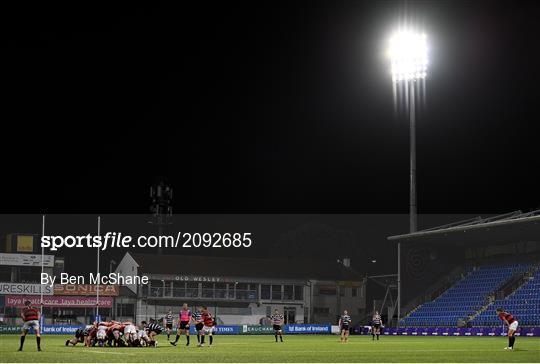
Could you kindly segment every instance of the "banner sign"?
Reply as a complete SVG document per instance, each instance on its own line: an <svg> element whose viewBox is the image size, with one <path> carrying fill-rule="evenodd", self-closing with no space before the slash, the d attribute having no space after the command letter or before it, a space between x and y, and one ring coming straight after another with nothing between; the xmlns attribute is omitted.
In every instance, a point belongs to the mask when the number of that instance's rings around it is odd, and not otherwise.
<svg viewBox="0 0 540 364"><path fill-rule="evenodd" d="M243 325L242 328L242 334L275 334L272 326L249 325Z"/></svg>
<svg viewBox="0 0 540 364"><path fill-rule="evenodd" d="M54 295L61 296L96 296L97 292L99 292L99 296L119 296L119 285L97 285L83 284L79 285L75 284L61 285L56 284L58 285L54 285Z"/></svg>
<svg viewBox="0 0 540 364"><path fill-rule="evenodd" d="M396 328L385 328L384 335L398 335L421 336L441 336L445 337L464 336L484 337L501 336L505 336L506 333L500 328L444 328L432 327L430 328L401 328L396 330ZM269 326L259 326L263 331L255 329L258 325L222 325L215 328L215 333L224 335L247 334L244 330L246 326L250 327L251 333L259 334L266 333L268 328L273 329ZM326 329L330 330L331 325L320 325L297 324L293 325L284 325L284 332L291 334L309 333L316 334L314 333L327 334ZM46 334L72 334L82 326L70 325L43 325L42 332ZM540 327L521 327L516 335L520 336L535 337L540 337ZM0 334L20 334L22 326L0 325ZM190 328L190 333L195 334L195 329L193 325ZM361 334L368 334L367 327ZM306 327L303 332L300 327ZM439 333L446 333L446 335L439 335ZM273 330L269 331L273 334Z"/></svg>
<svg viewBox="0 0 540 364"><path fill-rule="evenodd" d="M0 265L20 266L24 266L41 267L42 263L42 256L39 254L26 254L4 253L0 253ZM43 255L43 267L54 267L54 255Z"/></svg>
<svg viewBox="0 0 540 364"><path fill-rule="evenodd" d="M42 290L43 288L43 295L53 295L53 290L50 285L33 284L23 283L16 283L0 282L0 294L5 295L41 295Z"/></svg>
<svg viewBox="0 0 540 364"><path fill-rule="evenodd" d="M43 305L49 307L96 307L96 297L74 296L43 296ZM40 296L19 296L9 295L5 297L5 307L24 307L24 301L30 300L34 306L40 306ZM99 297L99 307L104 307L109 308L113 306L113 297Z"/></svg>
<svg viewBox="0 0 540 364"><path fill-rule="evenodd" d="M71 325L41 325L41 334L74 334L75 332L81 326ZM0 334L21 334L21 326L4 325L0 325ZM29 330L29 334L34 334L34 329L31 327Z"/></svg>
<svg viewBox="0 0 540 364"><path fill-rule="evenodd" d="M76 330L80 328L82 326L70 325L46 325L42 327L42 333L45 334L74 334Z"/></svg>
<svg viewBox="0 0 540 364"><path fill-rule="evenodd" d="M307 324L291 324L289 325L284 325L283 328L284 333L291 334L332 334L331 325ZM273 326L247 325L242 325L240 334L274 334Z"/></svg>
<svg viewBox="0 0 540 364"><path fill-rule="evenodd" d="M284 332L288 334L331 334L332 332L331 325L306 324L291 324L284 326Z"/></svg>
<svg viewBox="0 0 540 364"><path fill-rule="evenodd" d="M419 327L417 328L384 328L383 335L422 336L440 336L444 337L465 336L480 337L484 336L488 337L499 336L506 336L508 331L502 329L502 327L489 327L467 328L430 327ZM540 327L519 327L516 336L533 336L535 337L540 336ZM369 328L364 328L360 334L368 334Z"/></svg>
<svg viewBox="0 0 540 364"><path fill-rule="evenodd" d="M241 326L235 325L219 325L214 327L214 334L223 334L225 335L230 334L234 335L236 334L240 334L241 329L240 331ZM196 333L195 325L190 325L190 334L195 335Z"/></svg>
<svg viewBox="0 0 540 364"><path fill-rule="evenodd" d="M2 325L0 325L0 334L20 334L21 332L21 326Z"/></svg>

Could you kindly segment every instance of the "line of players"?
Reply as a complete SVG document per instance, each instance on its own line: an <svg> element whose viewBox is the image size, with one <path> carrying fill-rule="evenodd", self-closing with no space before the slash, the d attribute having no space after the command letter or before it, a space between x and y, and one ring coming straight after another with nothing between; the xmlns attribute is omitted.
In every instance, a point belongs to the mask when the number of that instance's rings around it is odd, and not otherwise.
<svg viewBox="0 0 540 364"><path fill-rule="evenodd" d="M340 343L347 343L350 331L351 322L351 318L348 314L347 310L345 310L339 320L338 325L340 329ZM378 311L376 311L372 317L371 323L370 330L372 336L372 340L379 339L380 335L381 327L383 327L383 322L381 317Z"/></svg>
<svg viewBox="0 0 540 364"><path fill-rule="evenodd" d="M178 315L176 337L174 341L170 341L170 345L177 346L179 339L183 333L186 337L186 346L190 346L190 326L194 323L197 336L198 346L204 346L205 342L205 337L208 336L210 347L213 343L213 335L216 329L216 321L205 305L193 312L189 308L187 303L184 303ZM284 320L284 316L276 309L274 313L270 318L272 323L275 334L275 341L278 342L278 336L283 343L283 336L282 327ZM168 340L170 340L170 335L173 330L175 321L173 313L170 309L167 314L163 319Z"/></svg>
<svg viewBox="0 0 540 364"><path fill-rule="evenodd" d="M156 336L165 331L169 340L175 320L171 310L163 319L165 329L152 318L148 323L144 321L138 326L129 321L125 322L111 321L93 322L95 323L76 330L74 337L66 341L65 346L74 345L80 343L88 347L93 346L128 347L157 346ZM216 327L216 321L206 306L197 307L193 312L189 309L187 303L184 303L178 315L176 337L174 341L169 341L172 346L177 346L179 339L183 333L186 337L186 346L190 346L190 326L194 324L197 335L197 346L201 347L205 345L205 338L208 337L208 345L212 346ZM275 341L283 342L282 326L284 318L276 309L271 318L275 335Z"/></svg>
<svg viewBox="0 0 540 364"><path fill-rule="evenodd" d="M516 338L516 334L519 324L516 318L511 314L507 312L502 308L496 308L496 314L508 329L507 333L508 339L508 346L503 349L506 350L514 350L514 346ZM346 310L340 318L338 324L340 328L341 343L347 343L350 330L351 318ZM372 340L375 340L375 336L379 341L381 327L383 327L382 318L376 310L372 318L370 330L372 336Z"/></svg>
<svg viewBox="0 0 540 364"><path fill-rule="evenodd" d="M154 338L165 330L152 318L149 323L143 320L138 328L131 322L105 321L86 326L77 330L73 338L65 342L66 346L82 343L86 346L156 346L158 341ZM191 323L195 324L197 334L198 346L204 346L205 336L209 335L209 345L213 345L213 334L216 327L216 321L206 307L202 306L192 313L185 302L179 314L179 322L175 341L169 344L176 346L182 333L186 334L186 347L190 344L189 328ZM37 348L41 352L41 341L39 320L41 311L31 305L31 301L26 300L25 306L21 311L21 317L24 323L21 332L19 352L23 350L25 340L30 328L35 329ZM514 316L501 308L497 308L496 313L508 328L509 345L504 350L513 350L518 326L518 322ZM341 343L347 343L352 319L345 310L338 323L340 329ZM275 341L283 342L282 329L284 318L276 309L271 319L275 333ZM372 340L379 340L380 330L383 325L381 316L376 310L372 318L371 327ZM169 340L174 321L171 310L164 319L167 333L167 339Z"/></svg>

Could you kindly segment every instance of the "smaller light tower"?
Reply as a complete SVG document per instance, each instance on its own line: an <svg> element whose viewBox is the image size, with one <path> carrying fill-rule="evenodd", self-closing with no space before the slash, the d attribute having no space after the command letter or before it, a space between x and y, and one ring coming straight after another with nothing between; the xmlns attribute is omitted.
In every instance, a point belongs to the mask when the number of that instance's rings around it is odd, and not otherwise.
<svg viewBox="0 0 540 364"><path fill-rule="evenodd" d="M172 224L172 204L173 190L166 182L164 178L161 178L151 186L150 191L151 204L150 208L152 215L149 223L158 226L158 234L160 237L163 233L163 227ZM162 254L163 251L160 245L158 249L158 254Z"/></svg>

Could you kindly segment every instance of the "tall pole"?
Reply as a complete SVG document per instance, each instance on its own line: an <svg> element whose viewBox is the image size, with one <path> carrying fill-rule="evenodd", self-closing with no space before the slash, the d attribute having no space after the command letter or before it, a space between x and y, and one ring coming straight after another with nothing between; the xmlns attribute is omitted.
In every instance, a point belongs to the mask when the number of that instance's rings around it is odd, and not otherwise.
<svg viewBox="0 0 540 364"><path fill-rule="evenodd" d="M416 190L416 138L415 123L416 125L415 116L415 80L411 80L410 83L409 111L410 123L410 222L410 233L417 232L417 213Z"/></svg>
<svg viewBox="0 0 540 364"><path fill-rule="evenodd" d="M99 283L96 289L96 311L95 318L97 321L97 318L99 314ZM98 246L97 251L97 262L96 273L96 277L99 277L100 257L100 249ZM100 236L100 222L101 224L100 216L98 216L97 225L97 235Z"/></svg>
<svg viewBox="0 0 540 364"><path fill-rule="evenodd" d="M409 232L413 233L417 231L417 209L416 186L416 125L415 102L415 80L410 80L408 85L409 89L409 106L410 138L410 180L409 213ZM398 272L397 279L398 292L397 299L397 325L399 328L399 322L401 318L401 244L399 241L398 246L398 264L397 268Z"/></svg>
<svg viewBox="0 0 540 364"><path fill-rule="evenodd" d="M45 286L41 285L40 290L40 313L42 320L43 321L39 324L44 327L43 305L44 307L43 301L44 287ZM41 276L39 277L43 277L44 269L44 248L42 244L41 255ZM42 215L42 238L45 234L45 215Z"/></svg>

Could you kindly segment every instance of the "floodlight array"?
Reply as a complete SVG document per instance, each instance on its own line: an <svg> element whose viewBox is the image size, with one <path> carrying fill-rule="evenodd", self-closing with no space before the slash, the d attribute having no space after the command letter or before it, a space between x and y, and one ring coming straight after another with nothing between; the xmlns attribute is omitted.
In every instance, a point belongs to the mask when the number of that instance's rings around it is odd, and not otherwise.
<svg viewBox="0 0 540 364"><path fill-rule="evenodd" d="M427 76L428 56L427 38L425 34L421 34L408 31L401 31L394 34L390 39L389 52L389 56L391 64L391 70L392 78L394 82L422 79Z"/></svg>

